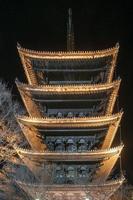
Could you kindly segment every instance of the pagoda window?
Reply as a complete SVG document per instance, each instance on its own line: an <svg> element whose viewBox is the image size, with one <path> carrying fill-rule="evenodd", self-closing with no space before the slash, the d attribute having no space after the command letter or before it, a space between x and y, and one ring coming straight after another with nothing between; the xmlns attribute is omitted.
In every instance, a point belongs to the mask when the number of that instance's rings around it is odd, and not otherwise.
<svg viewBox="0 0 133 200"><path fill-rule="evenodd" d="M78 118L79 117L85 117L87 115L82 112L79 112Z"/></svg>
<svg viewBox="0 0 133 200"><path fill-rule="evenodd" d="M89 148L87 148L88 146L85 140L86 139L80 139L78 142L78 151L85 151Z"/></svg>
<svg viewBox="0 0 133 200"><path fill-rule="evenodd" d="M57 139L55 142L55 151L65 151L65 144L63 143L61 139Z"/></svg>
<svg viewBox="0 0 133 200"><path fill-rule="evenodd" d="M70 118L74 117L74 114L72 112L68 112L67 117Z"/></svg>
<svg viewBox="0 0 133 200"><path fill-rule="evenodd" d="M66 169L66 183L69 184L74 184L75 176L75 171L74 167L70 166Z"/></svg>
<svg viewBox="0 0 133 200"><path fill-rule="evenodd" d="M86 167L85 166L81 166L78 170L78 177L81 178L86 178L88 176L88 172L86 171L88 171Z"/></svg>
<svg viewBox="0 0 133 200"><path fill-rule="evenodd" d="M77 146L73 140L74 139L68 139L66 143L66 151L70 152L74 152L77 151Z"/></svg>
<svg viewBox="0 0 133 200"><path fill-rule="evenodd" d="M56 184L63 184L64 182L65 175L64 174L64 170L59 166L58 166L55 171L55 180Z"/></svg>
<svg viewBox="0 0 133 200"><path fill-rule="evenodd" d="M63 117L63 113L59 112L57 114L57 118L62 118Z"/></svg>
<svg viewBox="0 0 133 200"><path fill-rule="evenodd" d="M55 147L54 142L50 141L49 140L48 145L50 151L54 151L54 145Z"/></svg>

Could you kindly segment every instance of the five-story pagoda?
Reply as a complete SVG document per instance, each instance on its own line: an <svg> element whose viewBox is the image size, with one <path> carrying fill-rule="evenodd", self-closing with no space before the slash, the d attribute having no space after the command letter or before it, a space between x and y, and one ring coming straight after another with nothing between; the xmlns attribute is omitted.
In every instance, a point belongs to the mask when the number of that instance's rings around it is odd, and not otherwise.
<svg viewBox="0 0 133 200"><path fill-rule="evenodd" d="M73 51L74 45L74 39L73 28L71 18L71 10L69 10L69 15L67 45L67 51L63 52L44 52L25 49L18 45L19 54L29 83L24 84L16 80L17 86L24 103L27 110L28 116L17 116L18 122L31 148L25 148L15 147L18 154L25 164L31 171L37 179L42 181L35 184L18 182L21 187L34 199L38 199L42 200L47 199L83 199L96 200L109 199L114 192L119 188L123 181L123 177L116 179L110 179L110 174L120 155L123 145L111 147L122 116L122 112L113 114L113 110L118 93L121 80L114 80L114 73L119 46L118 44L113 48L97 51Z"/></svg>

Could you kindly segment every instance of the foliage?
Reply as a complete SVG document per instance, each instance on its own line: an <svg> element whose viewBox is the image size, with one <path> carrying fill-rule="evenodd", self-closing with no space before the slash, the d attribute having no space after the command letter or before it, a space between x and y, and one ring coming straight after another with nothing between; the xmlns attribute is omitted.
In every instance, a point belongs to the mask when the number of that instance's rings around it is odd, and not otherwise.
<svg viewBox="0 0 133 200"><path fill-rule="evenodd" d="M24 140L22 136L22 134L20 134L20 128L16 120L16 119L15 115L24 112L22 108L18 102L14 100L13 100L11 91L5 83L1 80L0 81L0 136L1 134L0 141L0 163L12 158L12 154L13 156L15 153L13 146L14 143L20 143L24 142Z"/></svg>
<svg viewBox="0 0 133 200"><path fill-rule="evenodd" d="M0 81L0 199L8 199L7 194L14 195L15 190L14 189L14 184L11 183L10 175L12 174L12 170L11 170L15 162L16 163L20 163L20 161L17 157L16 153L13 147L14 144L24 144L25 142L23 135L22 136L21 131L16 119L15 115L18 114L23 114L24 112L22 108L17 101L14 100L12 94L11 89L9 89L7 84L5 84L1 79ZM16 200L19 199L21 198L16 198Z"/></svg>

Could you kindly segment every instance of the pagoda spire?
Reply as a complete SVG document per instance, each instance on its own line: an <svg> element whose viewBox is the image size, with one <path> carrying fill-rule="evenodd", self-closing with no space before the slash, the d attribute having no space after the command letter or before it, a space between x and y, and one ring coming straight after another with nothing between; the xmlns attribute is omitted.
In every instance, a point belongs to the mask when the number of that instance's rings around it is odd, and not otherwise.
<svg viewBox="0 0 133 200"><path fill-rule="evenodd" d="M67 31L67 51L73 51L74 49L74 30L72 22L72 10L70 7L68 10L68 16Z"/></svg>

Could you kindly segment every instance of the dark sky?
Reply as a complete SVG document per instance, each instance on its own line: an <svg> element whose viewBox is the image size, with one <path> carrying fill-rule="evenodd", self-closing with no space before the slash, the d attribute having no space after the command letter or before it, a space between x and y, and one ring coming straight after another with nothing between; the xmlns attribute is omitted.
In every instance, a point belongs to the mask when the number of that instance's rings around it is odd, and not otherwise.
<svg viewBox="0 0 133 200"><path fill-rule="evenodd" d="M112 1L92 0L76 2L76 1L42 1L35 1L36 3L32 1L16 1L0 0L0 77L8 81L10 86L14 88L14 94L16 94L14 80L16 76L23 80L24 74L17 52L16 47L17 40L23 47L40 50L66 50L66 32L67 10L70 6L73 11L73 19L75 34L76 50L93 50L111 47L118 41L120 44L120 51L117 64L117 73L122 79L119 98L120 102L120 107L124 109L124 116L122 122L122 137L125 147L122 155L123 159L123 167L126 171L129 182L133 182L133 133L132 129L133 121L133 94L132 90L133 82L133 12L133 6L131 5L131 1L118 1L120 0Z"/></svg>

